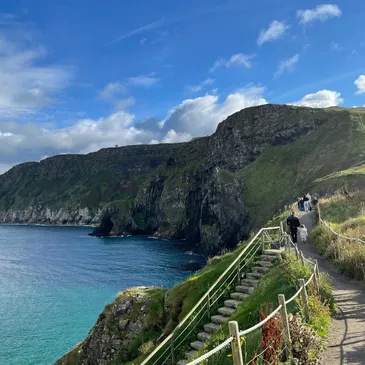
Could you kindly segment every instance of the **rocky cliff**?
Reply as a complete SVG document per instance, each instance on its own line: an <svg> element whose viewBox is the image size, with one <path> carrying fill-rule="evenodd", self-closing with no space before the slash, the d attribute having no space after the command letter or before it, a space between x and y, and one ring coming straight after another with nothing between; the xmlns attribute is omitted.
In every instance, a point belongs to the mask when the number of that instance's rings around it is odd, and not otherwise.
<svg viewBox="0 0 365 365"><path fill-rule="evenodd" d="M259 226L277 210L307 189L326 189L329 185L317 183L320 179L335 172L347 169L363 160L365 155L364 132L361 114L363 110L350 110L338 108L317 109L280 105L265 105L246 109L232 115L220 124L212 136L196 139L186 143L137 146L104 149L88 155L65 155L49 158L39 163L28 163L17 166L0 176L0 222L80 224L100 222L94 235L152 234L157 237L173 239L186 239L197 243L197 248L208 253L213 253L236 244L238 240L246 238L253 226ZM335 181L331 189L339 186Z"/></svg>
<svg viewBox="0 0 365 365"><path fill-rule="evenodd" d="M118 295L114 302L106 306L104 310L99 316L94 326L90 331L86 339L81 343L77 345L56 362L55 365L69 365L73 364L82 365L98 365L125 364L129 361L139 356L143 350L143 343L148 342L149 337L154 337L157 333L161 333L162 328L165 324L164 320L163 301L164 290L141 287L129 289ZM146 351L150 350L145 344Z"/></svg>

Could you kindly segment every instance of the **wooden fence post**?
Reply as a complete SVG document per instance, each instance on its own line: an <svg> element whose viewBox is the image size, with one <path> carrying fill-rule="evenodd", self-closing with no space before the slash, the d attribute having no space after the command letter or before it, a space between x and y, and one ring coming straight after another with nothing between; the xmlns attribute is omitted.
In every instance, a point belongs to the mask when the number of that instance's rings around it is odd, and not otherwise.
<svg viewBox="0 0 365 365"><path fill-rule="evenodd" d="M316 260L315 258L314 262L316 266L316 272L317 278L319 281L320 276L318 264L317 258Z"/></svg>
<svg viewBox="0 0 365 365"><path fill-rule="evenodd" d="M278 301L281 306L280 313L283 327L284 337L285 350L286 356L286 360L290 359L291 351L291 340L289 324L286 306L285 300L285 296L283 294L279 294L278 297Z"/></svg>
<svg viewBox="0 0 365 365"><path fill-rule="evenodd" d="M309 313L308 298L306 290L305 283L304 279L299 279L298 281L299 287L302 287L301 293L302 301L304 312L306 319L309 319L310 315Z"/></svg>
<svg viewBox="0 0 365 365"><path fill-rule="evenodd" d="M319 291L319 278L317 278L316 268L314 267L312 267L311 272L312 270L314 285L315 283L315 287L317 291L318 293Z"/></svg>
<svg viewBox="0 0 365 365"><path fill-rule="evenodd" d="M231 343L232 354L233 362L234 365L244 365L243 360L241 345L241 341L240 340L238 322L236 321L231 321L228 323L229 327L229 335L233 337L233 341Z"/></svg>
<svg viewBox="0 0 365 365"><path fill-rule="evenodd" d="M302 251L299 251L299 254L302 265L304 268L305 265L303 253Z"/></svg>

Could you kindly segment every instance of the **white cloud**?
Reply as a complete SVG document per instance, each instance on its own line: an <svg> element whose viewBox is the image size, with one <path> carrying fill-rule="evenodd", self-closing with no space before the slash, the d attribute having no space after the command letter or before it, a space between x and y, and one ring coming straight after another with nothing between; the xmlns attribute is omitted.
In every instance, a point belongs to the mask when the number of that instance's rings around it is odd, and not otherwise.
<svg viewBox="0 0 365 365"><path fill-rule="evenodd" d="M257 44L261 46L262 45L266 42L272 41L280 38L284 36L285 32L291 27L282 22L275 20L271 22L271 23L267 29L261 29L259 37L257 41Z"/></svg>
<svg viewBox="0 0 365 365"><path fill-rule="evenodd" d="M332 41L331 40L330 46L333 51L342 51L342 47L341 46L338 42Z"/></svg>
<svg viewBox="0 0 365 365"><path fill-rule="evenodd" d="M99 93L99 97L104 100L108 101L113 100L116 94L125 93L127 90L127 88L119 82L109 82Z"/></svg>
<svg viewBox="0 0 365 365"><path fill-rule="evenodd" d="M134 115L123 111L118 111L108 116L97 119L82 119L75 122L71 127L50 129L42 128L42 125L34 123L23 124L15 122L7 123L0 123L0 130L2 131L0 135L0 164L10 165L13 162L28 160L39 160L44 155L50 156L62 153L85 153L97 150L101 148L117 145L125 145L143 143L147 143L151 140L157 137L156 133L134 127Z"/></svg>
<svg viewBox="0 0 365 365"><path fill-rule="evenodd" d="M286 60L280 62L278 70L275 72L274 77L276 78L283 74L285 72L293 72L299 60L299 54L295 54L294 56Z"/></svg>
<svg viewBox="0 0 365 365"><path fill-rule="evenodd" d="M188 133L182 132L178 133L174 130L172 129L167 132L167 133L161 141L163 143L178 143L188 141L191 139L192 139L192 135Z"/></svg>
<svg viewBox="0 0 365 365"><path fill-rule="evenodd" d="M158 29L162 27L164 23L164 18L162 18L158 20L140 27L129 31L126 33L118 37L109 43L116 43L133 36L147 32L153 30Z"/></svg>
<svg viewBox="0 0 365 365"><path fill-rule="evenodd" d="M143 46L144 46L147 40L147 38L143 38L140 40L140 44Z"/></svg>
<svg viewBox="0 0 365 365"><path fill-rule="evenodd" d="M342 13L341 9L337 5L331 4L323 4L316 7L317 8L302 10L297 10L297 16L299 19L300 24L307 24L318 20L323 22L331 18L336 17L340 17Z"/></svg>
<svg viewBox="0 0 365 365"><path fill-rule="evenodd" d="M222 67L229 68L235 66L243 66L246 68L251 68L252 66L251 60L256 56L254 54L248 55L242 53L238 53L231 56L228 60L224 58L218 59L211 68L209 72L214 72L217 68Z"/></svg>
<svg viewBox="0 0 365 365"><path fill-rule="evenodd" d="M188 85L185 87L186 91L191 92L193 93L202 91L204 87L211 85L215 82L215 80L211 78L207 78L207 79L200 83L201 84L195 85Z"/></svg>
<svg viewBox="0 0 365 365"><path fill-rule="evenodd" d="M135 98L131 97L127 97L129 98L122 99L116 102L115 104L115 108L117 111L124 110L134 105L136 101L135 102Z"/></svg>
<svg viewBox="0 0 365 365"><path fill-rule="evenodd" d="M151 87L159 83L159 78L155 77L156 73L148 73L150 74L135 76L137 77L130 77L128 80L129 84L133 85L134 86L138 86L147 87L145 88Z"/></svg>
<svg viewBox="0 0 365 365"><path fill-rule="evenodd" d="M305 95L302 99L296 102L292 103L292 105L304 106L316 108L325 108L341 104L344 100L339 92L328 90L321 90L315 93Z"/></svg>
<svg viewBox="0 0 365 365"><path fill-rule="evenodd" d="M356 92L356 94L358 94L365 93L365 75L360 75L354 82L358 89Z"/></svg>
<svg viewBox="0 0 365 365"><path fill-rule="evenodd" d="M214 132L218 124L232 114L242 109L250 106L266 104L267 103L263 96L264 87L251 86L240 90L227 96L223 102L219 104L219 97L215 95L208 95L192 99L185 100L180 104L170 110L167 117L162 124L164 131L168 131L173 130L172 135L176 138L185 136L185 140L200 136L209 135Z"/></svg>
<svg viewBox="0 0 365 365"><path fill-rule="evenodd" d="M52 65L38 65L39 61L44 59L47 53L43 47L33 44L28 40L32 36L25 31L17 29L12 29L18 27L17 22L14 26L7 24L10 28L2 29L0 40L0 118L18 116L26 114L31 114L39 112L45 106L51 104L57 101L57 96L59 92L68 86L72 72L70 68Z"/></svg>

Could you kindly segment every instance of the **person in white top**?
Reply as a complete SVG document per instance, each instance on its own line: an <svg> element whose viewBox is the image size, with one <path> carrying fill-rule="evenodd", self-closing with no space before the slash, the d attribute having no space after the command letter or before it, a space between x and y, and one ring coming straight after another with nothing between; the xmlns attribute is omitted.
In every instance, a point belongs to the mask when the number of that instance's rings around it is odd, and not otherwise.
<svg viewBox="0 0 365 365"><path fill-rule="evenodd" d="M304 224L301 224L299 228L298 226L298 234L301 242L305 244L307 240L308 236L308 232Z"/></svg>

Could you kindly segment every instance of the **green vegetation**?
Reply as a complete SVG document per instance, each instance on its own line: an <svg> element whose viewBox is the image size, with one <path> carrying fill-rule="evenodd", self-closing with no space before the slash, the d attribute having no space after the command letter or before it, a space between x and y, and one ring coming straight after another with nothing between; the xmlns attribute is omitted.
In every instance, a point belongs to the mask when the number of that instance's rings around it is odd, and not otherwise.
<svg viewBox="0 0 365 365"><path fill-rule="evenodd" d="M311 273L309 269L301 266L300 262L296 260L293 256L285 255L282 263L270 271L261 281L258 287L243 304L239 307L237 312L229 319L239 322L240 331L249 328L253 326L260 321L260 316L263 312L267 315L278 306L278 294L284 294L288 300L296 291L295 286L299 278L308 279ZM335 308L334 300L331 288L325 277L321 277L320 284L320 291L318 295L315 289L311 286L309 290L309 302L310 318L306 325L315 331L318 336L326 338L329 330L331 313L331 308ZM243 340L243 349L247 361L251 359L253 355L261 352L262 330L258 329L246 336ZM213 336L206 344L205 348L201 350L197 356L199 356L220 344L228 337L228 325L225 323L220 331ZM229 358L230 348L210 358L206 363L209 364L231 365L233 361ZM302 305L299 300L288 305L288 312L293 313L302 313Z"/></svg>
<svg viewBox="0 0 365 365"><path fill-rule="evenodd" d="M322 192L333 191L343 186L353 187L360 186L364 181L365 133L362 127L362 119L364 112L345 111L335 112L330 108L323 112L323 118L331 119L332 123L324 123L313 133L302 136L289 144L274 146L265 150L256 160L237 173L244 177L246 193L245 198L246 204L256 224L260 225L269 220L271 216L283 206L293 201L293 197L299 196L308 191Z"/></svg>
<svg viewBox="0 0 365 365"><path fill-rule="evenodd" d="M320 254L332 262L343 273L349 277L361 280L365 280L365 243L356 240L349 240L336 235L324 224L316 227L311 234L312 240L319 250ZM326 221L334 230L344 236L365 240L365 195L364 191L358 191L354 193L350 193L346 191L345 193L337 194L327 199L322 199L320 207L322 219Z"/></svg>

